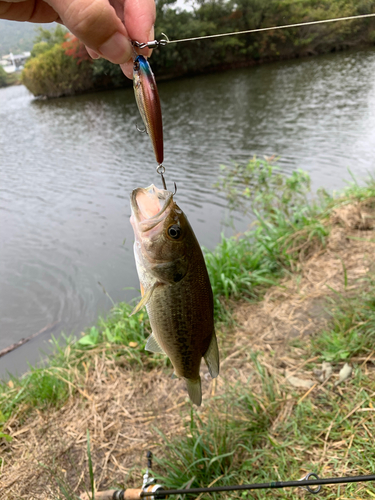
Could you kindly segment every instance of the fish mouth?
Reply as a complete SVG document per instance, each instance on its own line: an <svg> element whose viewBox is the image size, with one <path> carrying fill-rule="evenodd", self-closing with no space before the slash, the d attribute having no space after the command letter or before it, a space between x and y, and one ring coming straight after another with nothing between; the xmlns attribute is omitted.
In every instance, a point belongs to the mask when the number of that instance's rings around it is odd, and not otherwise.
<svg viewBox="0 0 375 500"><path fill-rule="evenodd" d="M173 193L169 191L156 188L153 184L146 188L138 188L133 191L130 198L133 217L138 225L141 232L145 232L151 230L165 218L165 213L169 207L173 200Z"/></svg>

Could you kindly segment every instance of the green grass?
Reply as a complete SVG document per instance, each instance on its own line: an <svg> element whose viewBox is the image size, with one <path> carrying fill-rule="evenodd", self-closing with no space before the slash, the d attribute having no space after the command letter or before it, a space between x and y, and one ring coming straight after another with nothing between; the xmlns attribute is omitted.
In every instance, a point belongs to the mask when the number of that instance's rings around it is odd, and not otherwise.
<svg viewBox="0 0 375 500"><path fill-rule="evenodd" d="M345 197L349 200L353 200L354 199L358 201L369 200L375 196L375 177L370 174L364 185L359 184L358 180L354 176L350 169L348 171L352 180L348 184L344 190L342 194L338 199Z"/></svg>
<svg viewBox="0 0 375 500"><path fill-rule="evenodd" d="M186 435L178 447L177 442L168 442L166 438L166 457L160 461L156 456L156 462L164 469L168 471L168 476L158 476L167 487L182 487L189 483L191 488L209 484L212 480L222 476L222 484L229 484L235 478L234 459L236 452L235 433L229 427L228 419L222 422L218 419L212 419L204 423L196 413L192 411L190 422L186 430Z"/></svg>
<svg viewBox="0 0 375 500"><path fill-rule="evenodd" d="M115 306L106 318L99 318L97 327L91 327L81 338L64 337L60 340L52 339L54 353L38 368L31 367L27 373L20 377L10 376L9 381L0 381L0 432L4 423L13 415L18 414L21 422L28 416L28 412L32 409L45 410L49 408L62 406L70 395L83 387L82 375L90 366L91 358L99 352L117 358L127 365L133 365L145 369L150 369L161 362L167 364L167 360L160 355L153 355L144 350L146 340L150 332L149 322L146 311L142 311L130 317L133 307L126 303L120 303Z"/></svg>
<svg viewBox="0 0 375 500"><path fill-rule="evenodd" d="M332 320L330 328L317 337L312 339L312 348L313 354L318 355L324 360L337 362L338 361L350 359L351 357L361 355L366 356L375 351L375 275L370 275L365 278L361 284L359 284L355 294L349 292L347 295L336 293L336 295L331 301L331 306Z"/></svg>
<svg viewBox="0 0 375 500"><path fill-rule="evenodd" d="M63 404L69 395L69 385L60 374L52 367L47 369L43 368L37 369L32 367L27 377L20 379L12 377L6 385L2 384L1 388L2 392L6 392L6 397L2 401L2 415L4 419L11 415L13 411L18 409L22 405L26 405L32 408L41 409L58 404ZM10 388L10 390L5 389Z"/></svg>
<svg viewBox="0 0 375 500"><path fill-rule="evenodd" d="M215 313L217 318L223 320L231 313L226 306L226 301L243 297L258 298L262 289L277 284L281 273L281 266L268 252L261 243L255 239L253 233L248 233L239 238L225 238L222 234L222 241L213 252L204 251L206 263L210 278L215 302Z"/></svg>
<svg viewBox="0 0 375 500"><path fill-rule="evenodd" d="M173 441L165 440L162 457L156 457L159 481L168 488L193 487L261 482L298 479L310 471L326 476L375 473L375 461L373 457L372 412L356 411L370 407L375 391L375 377L356 366L353 376L339 393L332 383L301 400L301 394L281 385L270 372L260 356L253 354L252 371L246 384L240 383L226 387L225 396L214 398L208 411L201 415L193 410L184 435ZM241 298L259 301L267 287L278 284L281 277L298 269L300 263L313 251L324 246L330 231L329 214L334 207L354 201L374 203L375 182L372 178L364 187L354 182L338 197L320 196L317 202L308 201L304 190L299 188L308 185L306 176L301 174L286 182L276 201L272 203L272 190L267 188L263 199L258 197L252 209L256 217L253 229L239 238L224 238L213 252L204 251L214 295L216 321L230 321L230 301ZM61 407L71 394L84 390L84 376L97 354L116 358L120 362L143 370L169 363L164 356L150 355L144 351L145 341L151 330L145 310L129 317L133 305L122 303L115 306L106 319L100 318L97 326L91 328L77 340L67 338L62 345L54 339L55 353L42 368L32 368L22 377L0 383L0 438L7 441L10 437L1 431L8 419L14 416L20 426L35 408L42 411L52 407ZM374 351L375 331L375 278L370 276L358 283L357 290L348 289L346 266L343 261L344 293L336 292L328 305L333 317L330 328L306 342L298 340L304 360L319 355L319 361L343 362L359 356L367 357ZM360 484L324 488L325 498L374 498L375 486L367 485L359 494ZM250 493L231 493L230 498L269 498L270 491L257 491ZM296 499L302 496L297 489L283 491L273 490L272 497ZM52 474L65 498L75 498L57 471ZM264 185L263 165L259 163L255 169ZM90 480L93 481L91 462ZM216 494L217 499L225 496Z"/></svg>
<svg viewBox="0 0 375 500"><path fill-rule="evenodd" d="M370 413L351 412L355 409L369 408L375 388L375 380L367 377L358 369L342 395L330 390L320 391L313 397L300 400L302 396L280 386L258 359L254 358L255 375L260 383L255 393L253 385L231 387L221 401L213 404L208 414L208 421L204 422L194 412L186 428L186 435L165 444L165 457L158 460L158 481L168 488L180 488L191 481L191 487L205 487L215 481L215 486L294 480L300 479L309 472L315 472L321 477L362 474L374 474L375 462L373 454L373 438L361 424L370 419L368 426L372 429ZM345 491L343 498L374 498L375 484L367 483L360 496L355 496L362 485L332 486L324 487L324 498L332 499L339 498L338 491ZM265 499L271 496L270 490L250 492L231 492L230 498L250 498ZM297 488L285 490L272 490L272 498L302 498ZM291 410L290 415L273 428L273 424L289 403ZM217 498L228 498L228 494L212 494Z"/></svg>
<svg viewBox="0 0 375 500"><path fill-rule="evenodd" d="M104 346L110 351L113 345L120 347L116 351L116 357L123 356L130 361L142 364L141 355L144 351L146 340L150 332L150 327L147 313L145 309L134 315L129 316L133 309L132 305L125 303L121 303L114 306L107 318L99 318L97 327L93 327L82 337L78 341L78 345L82 348L90 349L99 346Z"/></svg>
<svg viewBox="0 0 375 500"><path fill-rule="evenodd" d="M364 187L354 181L340 197L332 198L325 194L320 195L317 201L309 201L308 195L310 183L306 173L297 172L288 178L266 162L255 160L250 164L250 177L246 179L252 189L246 192L256 218L253 229L238 238L224 238L213 252L204 251L214 295L216 321L231 322L231 308L227 300L239 299L260 300L267 287L277 284L285 273L298 270L299 262L305 259L315 248L324 246L329 233L328 216L332 208L354 199L361 201L375 197L375 181L371 178ZM0 382L0 421L4 422L17 412L27 414L26 408L43 410L53 406L61 406L71 394L80 388L80 375L90 363L90 352L95 353L98 349L106 355L115 357L125 364L132 364L149 369L158 364L169 364L165 357L150 355L144 351L145 342L150 332L148 317L144 310L133 316L129 316L133 306L122 302L115 306L106 319L100 318L97 326L91 327L77 342L70 338L54 343L55 352L41 368L30 368L30 372L19 378L12 377L9 382ZM318 340L314 348L323 354L327 359L345 359L354 349L366 352L371 348L372 332L362 324L373 326L373 304L369 295L368 300L363 296L358 297L358 308L366 303L365 312L359 313L359 309L348 300L343 302L341 321L337 315L334 329ZM342 331L350 331L343 340ZM250 196L253 191L258 194L254 197ZM233 199L233 184L230 192Z"/></svg>
<svg viewBox="0 0 375 500"><path fill-rule="evenodd" d="M219 399L217 405L213 404L213 410L204 415L205 421L193 410L190 420L186 427L186 435L171 442L165 442L165 458L156 461L163 472L157 477L167 488L177 488L189 483L191 487L205 487L217 479L217 485L227 485L242 482L241 469L246 470L253 467L252 460L259 461L259 456L255 457L256 450L261 450L264 443L268 441L268 433L273 421L280 409L283 396L276 391L272 379L258 360L256 355L252 355L255 371L253 377L257 378L260 385L260 392L255 394L246 390L239 384L234 387L228 387L228 392L223 399Z"/></svg>
<svg viewBox="0 0 375 500"><path fill-rule="evenodd" d="M239 384L234 387L230 387L224 398L220 398L210 411L205 414L207 420L203 421L196 412L192 412L190 420L186 427L186 435L170 442L165 442L164 459L156 459L161 472L156 477L168 488L180 488L189 482L191 487L206 487L214 481L216 486L243 483L253 480L251 471L259 465L267 451L263 446L276 443L274 438L270 438L269 431L285 399L284 395L276 390L272 379L259 361L256 355L252 355L255 372L252 377L257 379L259 390L255 394Z"/></svg>
<svg viewBox="0 0 375 500"><path fill-rule="evenodd" d="M224 238L213 252L204 251L215 299L215 313L220 320L227 319L224 300L242 298L259 299L267 287L277 284L285 272L296 271L299 261L303 260L318 246L324 246L329 232L327 221L329 212L328 207L333 199L326 193L321 192L316 202L310 199L310 179L307 173L299 170L288 177L269 160L260 160L255 157L245 165L234 164L229 167L222 166L222 175L217 186L226 195L230 208L242 211L246 217L250 212L255 218L252 229L240 237Z"/></svg>

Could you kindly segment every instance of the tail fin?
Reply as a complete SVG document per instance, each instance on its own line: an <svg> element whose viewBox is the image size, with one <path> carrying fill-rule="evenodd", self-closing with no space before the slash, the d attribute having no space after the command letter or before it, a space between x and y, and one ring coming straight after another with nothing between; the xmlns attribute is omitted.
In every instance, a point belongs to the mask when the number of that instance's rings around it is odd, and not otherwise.
<svg viewBox="0 0 375 500"><path fill-rule="evenodd" d="M186 381L188 393L190 398L192 402L198 406L200 406L202 401L201 380L200 375L199 378L195 380L191 379L185 379Z"/></svg>

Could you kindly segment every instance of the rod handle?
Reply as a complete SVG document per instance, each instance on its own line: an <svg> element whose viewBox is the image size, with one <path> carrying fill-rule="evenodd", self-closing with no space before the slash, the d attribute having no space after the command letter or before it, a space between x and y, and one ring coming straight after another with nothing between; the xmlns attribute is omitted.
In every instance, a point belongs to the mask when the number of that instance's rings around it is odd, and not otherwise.
<svg viewBox="0 0 375 500"><path fill-rule="evenodd" d="M138 500L141 498L142 488L137 488L135 489L129 488L125 490L123 496L124 500Z"/></svg>
<svg viewBox="0 0 375 500"><path fill-rule="evenodd" d="M95 493L95 499L106 500L111 500L115 499L124 500L138 500L141 498L142 488L133 489L129 488L125 490L108 490ZM80 500L91 500L91 496L86 493L80 495Z"/></svg>

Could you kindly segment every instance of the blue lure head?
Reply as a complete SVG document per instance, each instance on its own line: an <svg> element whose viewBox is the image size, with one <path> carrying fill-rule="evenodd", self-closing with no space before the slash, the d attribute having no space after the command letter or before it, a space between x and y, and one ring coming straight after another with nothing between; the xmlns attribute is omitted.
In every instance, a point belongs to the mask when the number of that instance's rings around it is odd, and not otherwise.
<svg viewBox="0 0 375 500"><path fill-rule="evenodd" d="M150 78L154 80L154 76L152 71L150 65L145 57L141 55L138 55L134 61L133 66L133 74L138 73L140 77L142 74L145 78L150 79Z"/></svg>

